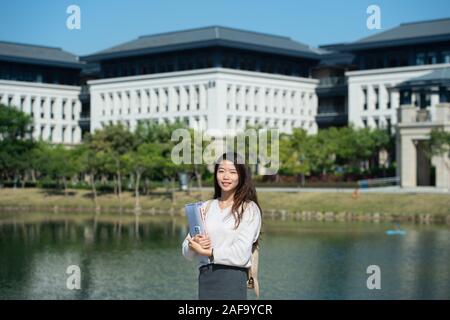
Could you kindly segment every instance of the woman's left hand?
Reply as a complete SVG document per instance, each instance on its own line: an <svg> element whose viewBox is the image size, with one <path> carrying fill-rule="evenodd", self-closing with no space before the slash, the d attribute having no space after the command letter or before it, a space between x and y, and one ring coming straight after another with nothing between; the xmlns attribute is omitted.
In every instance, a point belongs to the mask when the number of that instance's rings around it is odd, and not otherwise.
<svg viewBox="0 0 450 320"><path fill-rule="evenodd" d="M188 239L189 243L189 248L191 249L200 255L209 257L212 254L212 250L210 249L204 249L201 244L191 239Z"/></svg>

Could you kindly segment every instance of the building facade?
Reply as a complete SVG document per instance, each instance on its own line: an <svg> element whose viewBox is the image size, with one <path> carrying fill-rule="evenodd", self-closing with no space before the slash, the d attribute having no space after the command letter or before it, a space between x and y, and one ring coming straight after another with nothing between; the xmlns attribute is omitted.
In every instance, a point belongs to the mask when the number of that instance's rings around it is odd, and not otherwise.
<svg viewBox="0 0 450 320"><path fill-rule="evenodd" d="M153 121L159 123L172 123L178 120L196 130L206 131L212 129L225 133L235 134L249 126L258 126L266 128L277 128L282 132L291 132L293 128L301 127L313 134L317 132L315 117L317 106L317 98L315 91L318 81L313 79L304 79L300 81L293 77L219 68L206 69L120 78L96 80L90 81L91 105L95 106L91 111L91 132L108 124L121 123L134 130L138 124Z"/></svg>
<svg viewBox="0 0 450 320"><path fill-rule="evenodd" d="M397 112L400 105L408 92L396 90L397 86L412 79L429 74L436 70L441 70L446 67L450 66L449 64L437 64L433 65L414 66L356 71L348 72L349 108L349 123L355 124L355 127L385 128L392 132L397 122ZM412 104L424 108L429 108L434 114L436 105L445 101L440 101L438 93L433 94L427 93L425 97L419 92L413 92L410 98Z"/></svg>
<svg viewBox="0 0 450 320"><path fill-rule="evenodd" d="M408 23L351 43L322 46L317 49L285 37L216 26L145 36L81 58L57 48L4 42L0 42L0 100L3 104L15 106L30 114L34 120L33 137L54 143L75 144L80 142L85 132L92 132L106 125L120 122L132 129L140 123L154 121L159 123L180 121L197 130L217 129L233 134L250 126L273 128L288 133L294 128L302 128L312 135L322 128L345 126L351 124L357 127L385 128L394 133L399 106L410 101L412 105L433 111L438 103L445 103L447 94L407 88L404 83L450 67L450 18L412 23Z"/></svg>
<svg viewBox="0 0 450 320"><path fill-rule="evenodd" d="M82 132L79 122L82 109L80 97L80 73L82 65L76 56L57 48L21 44L6 42L0 42L0 103L18 108L31 116L33 120L32 136L36 139L40 139L54 143L62 143L68 145L76 144L81 142Z"/></svg>
<svg viewBox="0 0 450 320"><path fill-rule="evenodd" d="M220 27L203 28L143 37L83 58L89 62L100 63L100 79L88 81L91 97L91 132L108 124L121 122L133 130L139 122L155 121L159 123L181 121L196 130L218 130L224 133L234 134L252 125L267 128L276 128L288 134L294 128L302 128L312 135L318 131L315 119L318 103L316 91L318 80L311 78L311 69L319 62L319 54L309 47L288 38Z"/></svg>
<svg viewBox="0 0 450 320"><path fill-rule="evenodd" d="M354 58L350 64L352 69L345 73L348 85L348 122L356 127L385 128L393 131L397 122L397 111L403 99L412 99L412 104L422 108L428 108L434 111L436 105L443 102L438 94L433 94L415 91L410 94L408 90L400 91L394 88L399 84L432 73L437 70L442 70L450 66L450 18L410 23L404 23L399 26L349 44L343 44L326 47L338 52L352 54Z"/></svg>

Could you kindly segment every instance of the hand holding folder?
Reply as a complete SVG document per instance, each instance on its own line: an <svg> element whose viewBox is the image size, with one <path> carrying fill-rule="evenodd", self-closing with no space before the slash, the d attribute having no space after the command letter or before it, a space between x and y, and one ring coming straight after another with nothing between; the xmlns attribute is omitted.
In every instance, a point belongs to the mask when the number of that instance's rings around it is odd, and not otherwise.
<svg viewBox="0 0 450 320"><path fill-rule="evenodd" d="M198 202L196 203L192 203L185 205L185 213L187 217L189 226L189 231L190 235L193 239L197 234L204 235L206 234L205 229L204 223L204 219L201 210L202 202Z"/></svg>

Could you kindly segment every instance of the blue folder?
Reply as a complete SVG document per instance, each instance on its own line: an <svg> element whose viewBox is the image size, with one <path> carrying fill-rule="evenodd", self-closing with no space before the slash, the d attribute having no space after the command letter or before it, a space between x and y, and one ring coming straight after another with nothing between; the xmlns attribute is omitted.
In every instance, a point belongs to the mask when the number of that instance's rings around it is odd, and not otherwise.
<svg viewBox="0 0 450 320"><path fill-rule="evenodd" d="M202 217L200 209L202 202L199 202L195 203L185 204L185 214L186 214L189 226L189 232L191 237L193 237L198 234L204 234L204 228L202 220Z"/></svg>

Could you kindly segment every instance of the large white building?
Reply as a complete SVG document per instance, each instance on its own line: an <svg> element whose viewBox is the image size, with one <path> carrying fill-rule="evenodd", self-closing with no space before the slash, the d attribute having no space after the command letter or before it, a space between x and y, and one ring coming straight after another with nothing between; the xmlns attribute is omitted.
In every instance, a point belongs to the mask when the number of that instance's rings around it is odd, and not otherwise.
<svg viewBox="0 0 450 320"><path fill-rule="evenodd" d="M204 28L142 37L124 44L83 58L88 62L101 64L101 79L88 81L91 98L91 132L106 125L121 122L133 130L139 122L156 121L160 123L178 120L197 130L218 130L224 133L233 134L250 126L259 126L267 128L277 128L282 132L291 132L293 128L302 128L312 134L317 132L316 117L318 101L315 90L319 81L310 78L310 69L320 60L317 52L305 45L287 38L221 27Z"/></svg>
<svg viewBox="0 0 450 320"><path fill-rule="evenodd" d="M448 90L437 92L405 87L404 83L450 66L450 19L436 20L405 24L348 44L330 45L315 49L289 38L216 26L145 36L81 58L57 48L0 42L0 102L17 107L34 116L34 136L54 143L75 144L80 142L84 132L91 132L108 124L121 122L133 130L139 122L156 121L160 123L180 120L196 130L216 129L232 134L249 126L275 128L288 133L294 128L302 128L312 135L320 128L352 124L357 127L388 128L393 132L397 121L397 110L401 104L410 104L433 111L436 104L450 101Z"/></svg>
<svg viewBox="0 0 450 320"><path fill-rule="evenodd" d="M429 74L435 70L441 70L450 66L450 64L438 64L434 65L410 66L392 68L368 70L347 72L348 80L349 108L349 122L358 127L383 128L393 128L397 123L397 119L398 109L401 104L401 92L396 88L403 83L425 75ZM420 92L411 92L411 104L418 106L422 105L427 108L434 114L436 105L440 103L440 99L439 92L429 93L424 97Z"/></svg>
<svg viewBox="0 0 450 320"><path fill-rule="evenodd" d="M80 143L82 137L81 128L79 124L81 111L79 76L82 64L78 60L76 56L57 48L22 44L7 42L0 42L0 103L6 105L13 106L33 117L33 137L55 143L63 143L68 145Z"/></svg>
<svg viewBox="0 0 450 320"><path fill-rule="evenodd" d="M358 127L383 128L389 128L393 131L398 120L397 115L399 106L403 104L411 104L421 109L427 109L434 115L436 104L450 102L448 90L432 91L402 86L402 84L450 67L450 18L410 23L404 23L399 26L354 42L349 44L335 46L334 48L342 52L351 53L354 57L352 70L345 73L348 85L348 122Z"/></svg>
<svg viewBox="0 0 450 320"><path fill-rule="evenodd" d="M282 132L291 132L292 128L302 127L310 133L317 133L315 118L317 107L317 98L314 90L318 81L313 79L299 79L295 77L219 68L206 69L98 80L90 81L91 105L91 132L106 125L121 122L133 130L139 122L155 121L159 123L166 123L178 120L184 122L193 129L202 131L213 129L233 134L247 126L260 126L268 128L277 128Z"/></svg>

